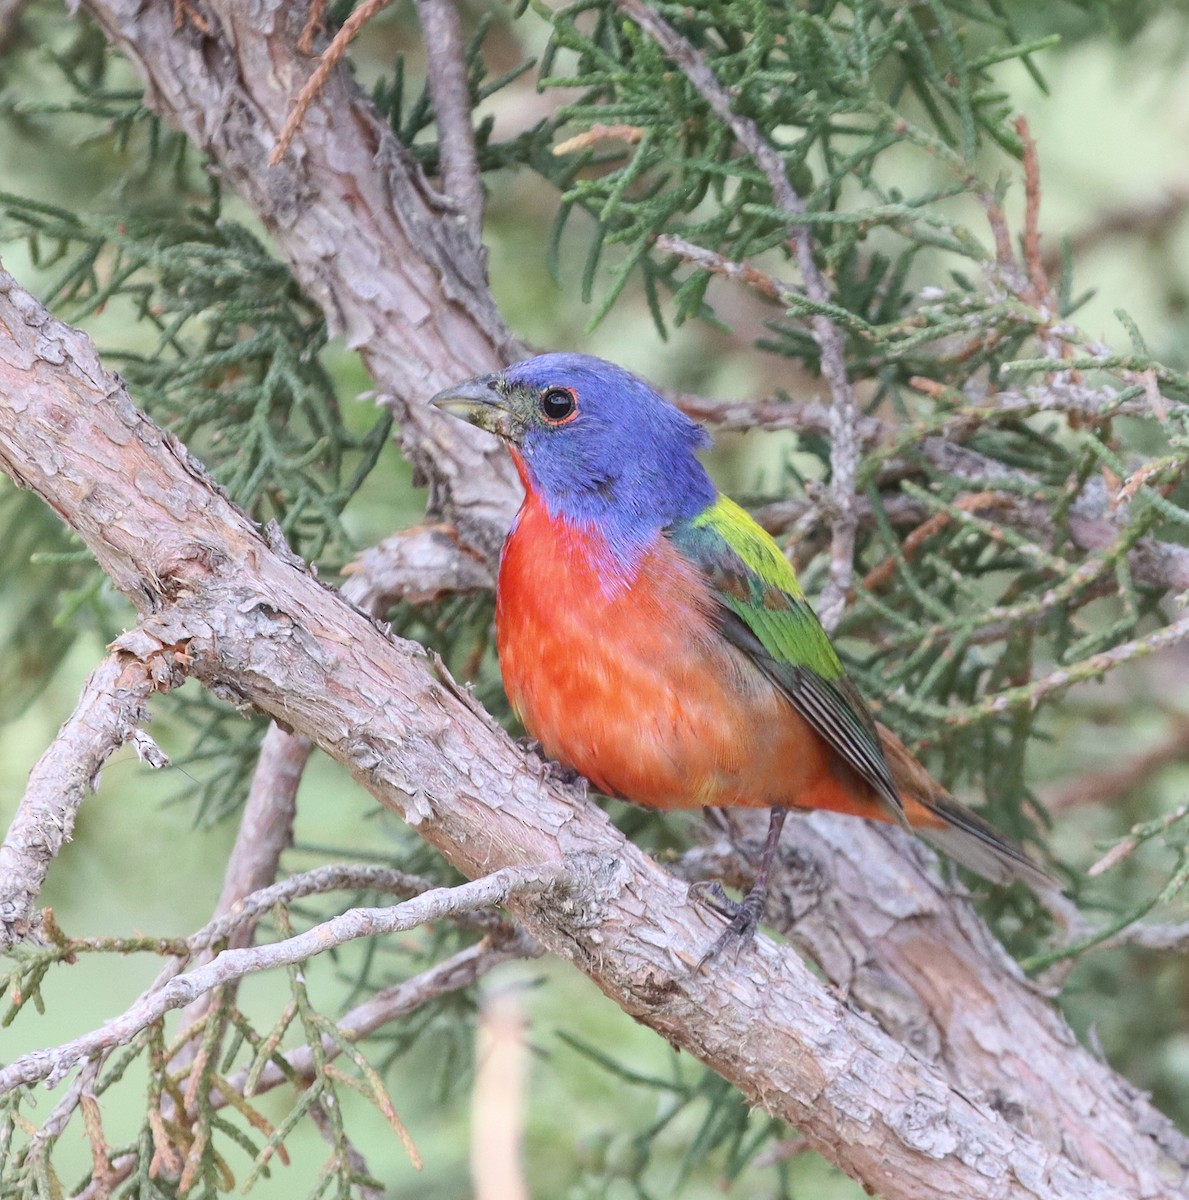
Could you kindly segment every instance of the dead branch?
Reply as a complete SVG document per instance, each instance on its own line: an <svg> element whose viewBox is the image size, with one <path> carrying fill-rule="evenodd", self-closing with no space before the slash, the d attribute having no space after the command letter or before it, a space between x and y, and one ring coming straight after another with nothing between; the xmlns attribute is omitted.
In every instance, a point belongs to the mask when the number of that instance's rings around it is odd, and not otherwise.
<svg viewBox="0 0 1189 1200"><path fill-rule="evenodd" d="M291 843L296 810L296 794L313 745L308 738L287 732L271 723L263 739L234 844L225 869L223 882L212 920L242 911L249 898L275 882L282 853ZM228 948L250 946L256 926L256 915L265 909L254 909L251 917L237 922L228 932ZM210 1007L210 993L197 998L181 1016L182 1028L197 1028ZM209 962L209 954L202 954L198 961Z"/></svg>
<svg viewBox="0 0 1189 1200"><path fill-rule="evenodd" d="M730 260L718 253L694 244L679 236L664 234L657 236L655 244L657 248L699 268L743 284L768 299L779 301L787 306L795 290L751 264Z"/></svg>
<svg viewBox="0 0 1189 1200"><path fill-rule="evenodd" d="M134 742L143 760L158 768L168 761L140 726L147 720L147 701L152 692L173 686L180 663L163 655L148 663L117 652L107 658L87 679L77 706L31 772L27 787L0 850L0 949L7 949L36 931L37 923L33 910L51 864L72 834L76 814L87 792L97 788L99 774L108 757L127 742Z"/></svg>
<svg viewBox="0 0 1189 1200"><path fill-rule="evenodd" d="M380 909L352 909L284 941L255 947L225 950L209 962L144 993L129 1009L97 1030L57 1047L24 1055L0 1070L0 1094L44 1079L52 1088L78 1063L96 1058L127 1042L167 1012L190 1004L199 996L253 973L299 963L354 939L406 931L431 922L506 903L511 896L536 894L567 882L565 864L555 863L547 866L506 868L454 888L432 889L398 905Z"/></svg>
<svg viewBox="0 0 1189 1200"><path fill-rule="evenodd" d="M337 890L364 889L411 898L433 890L432 884L423 878L383 866L352 864L332 864L300 873L261 888L242 898L226 912L218 915L185 940L191 953L209 948L225 940L234 949L233 936L246 926L250 927L276 903L288 904L298 899Z"/></svg>
<svg viewBox="0 0 1189 1200"><path fill-rule="evenodd" d="M1036 146L1025 118L1021 116L1014 123L1024 148L1023 161L1025 181L1025 208L1024 227L1021 239L1023 258L1031 288L1030 300L1038 306L1047 305L1051 299L1052 293L1040 246L1039 212L1041 196L1039 164Z"/></svg>
<svg viewBox="0 0 1189 1200"><path fill-rule="evenodd" d="M328 80L345 55L349 45L362 29L361 28L392 0L368 0L353 11L320 57L317 68L302 87L279 135L275 146L268 159L268 166L276 167L283 159L311 107L325 88ZM296 44L303 53L308 53L312 47L315 27L321 22L322 13L311 11Z"/></svg>
<svg viewBox="0 0 1189 1200"><path fill-rule="evenodd" d="M356 1041L446 995L472 986L491 971L506 962L541 954L541 947L522 935L486 938L411 978L381 990L364 1003L349 1011L339 1022L338 1031L347 1040ZM292 1073L303 1079L314 1077L313 1053L309 1047L302 1047L284 1055L287 1071L271 1061L255 1079L251 1095L256 1095L289 1083ZM139 1156L131 1152L113 1159L107 1182L113 1188L129 1177L139 1164ZM76 1195L76 1200L104 1200L109 1194L96 1179ZM239 1095L247 1095L248 1072L245 1068L228 1079L228 1086ZM341 1053L341 1045L326 1034L322 1042L321 1053L326 1061L331 1061ZM210 1098L211 1107L218 1109L227 1106L229 1100L216 1090Z"/></svg>

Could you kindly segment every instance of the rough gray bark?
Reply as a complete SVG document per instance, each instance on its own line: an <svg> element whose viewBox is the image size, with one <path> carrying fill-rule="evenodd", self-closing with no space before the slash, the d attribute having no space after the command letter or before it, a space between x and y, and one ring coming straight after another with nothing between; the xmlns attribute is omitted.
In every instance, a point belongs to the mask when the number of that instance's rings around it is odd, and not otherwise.
<svg viewBox="0 0 1189 1200"><path fill-rule="evenodd" d="M510 906L535 938L582 969L625 1010L719 1071L756 1104L796 1125L812 1144L864 1184L890 1198L1172 1197L1183 1189L1189 1154L1161 1116L1092 1064L1057 1021L1017 1024L1039 1040L1018 1048L1021 1063L1069 1055L1082 1113L1109 1112L1128 1140L1125 1158L1082 1123L1063 1126L1056 1146L1030 1132L1043 1114L1062 1111L1048 1079L1034 1076L1010 1115L952 1085L942 1064L930 1062L845 1005L792 955L763 937L735 963L723 959L712 972L693 969L718 930L680 884L619 835L599 812L514 747L464 692L429 664L418 646L393 638L312 576L283 546L272 546L214 487L186 450L137 411L117 379L105 373L86 337L60 324L5 274L0 277L0 465L23 486L32 487L72 525L141 615L141 626L120 644L151 667L184 651L192 673L219 694L276 715L323 748L469 876L566 860L574 882L571 901L517 900ZM972 959L998 1003L1019 999L1020 984L996 955Z"/></svg>
<svg viewBox="0 0 1189 1200"><path fill-rule="evenodd" d="M282 164L269 168L266 160L316 61L294 48L305 14L299 5L223 0L202 7L212 29L210 36L187 24L176 30L172 5L126 0L99 0L86 6L147 82L147 101L213 159L220 175L257 213L303 288L324 310L332 330L359 351L401 424L402 447L431 486L430 513L450 515L465 545L493 555L518 504L519 486L505 456L485 437L419 402L461 378L495 369L524 354L499 315L487 287L478 233L449 198L436 192L347 73L336 70L314 103Z"/></svg>
<svg viewBox="0 0 1189 1200"><path fill-rule="evenodd" d="M88 791L96 789L103 764L120 747L131 740L158 765L164 765L164 757L139 727L147 718L146 701L157 685L145 664L118 654L106 658L87 680L75 710L62 727L54 741L34 766L20 807L0 847L0 949L5 949L36 932L35 904L52 863L71 836L77 812Z"/></svg>

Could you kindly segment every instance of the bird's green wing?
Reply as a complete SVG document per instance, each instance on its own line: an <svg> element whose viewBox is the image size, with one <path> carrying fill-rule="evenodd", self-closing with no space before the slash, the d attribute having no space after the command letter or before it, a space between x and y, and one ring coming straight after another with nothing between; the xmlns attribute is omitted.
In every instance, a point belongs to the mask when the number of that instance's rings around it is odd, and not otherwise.
<svg viewBox="0 0 1189 1200"><path fill-rule="evenodd" d="M807 600L794 571L771 538L744 509L722 495L697 518L673 524L666 532L672 545L704 575L719 605L718 618L721 633L745 654L786 695L795 709L871 787L896 816L903 815L903 805L886 761L873 720Z"/></svg>

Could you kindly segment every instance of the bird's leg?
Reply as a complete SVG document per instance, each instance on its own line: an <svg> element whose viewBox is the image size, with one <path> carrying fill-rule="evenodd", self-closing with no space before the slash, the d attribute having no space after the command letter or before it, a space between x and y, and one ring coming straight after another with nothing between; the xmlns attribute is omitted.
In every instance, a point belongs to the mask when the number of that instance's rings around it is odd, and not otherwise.
<svg viewBox="0 0 1189 1200"><path fill-rule="evenodd" d="M729 918L730 922L727 928L702 959L699 965L715 957L728 945L733 944L740 949L752 939L765 910L770 876L780 836L787 814L787 808L773 807L770 813L769 827L758 870L752 887L740 902L733 902L727 898L720 884L714 882L692 889L700 900Z"/></svg>

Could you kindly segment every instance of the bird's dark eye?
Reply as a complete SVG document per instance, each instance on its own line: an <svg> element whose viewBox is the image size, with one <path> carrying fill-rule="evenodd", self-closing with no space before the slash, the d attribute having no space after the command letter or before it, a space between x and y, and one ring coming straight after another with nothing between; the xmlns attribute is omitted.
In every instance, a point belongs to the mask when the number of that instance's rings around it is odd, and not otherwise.
<svg viewBox="0 0 1189 1200"><path fill-rule="evenodd" d="M570 388L554 386L545 389L540 393L539 404L540 412L547 422L554 425L564 424L577 414L577 394Z"/></svg>

